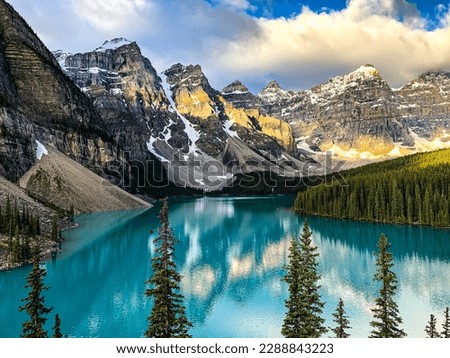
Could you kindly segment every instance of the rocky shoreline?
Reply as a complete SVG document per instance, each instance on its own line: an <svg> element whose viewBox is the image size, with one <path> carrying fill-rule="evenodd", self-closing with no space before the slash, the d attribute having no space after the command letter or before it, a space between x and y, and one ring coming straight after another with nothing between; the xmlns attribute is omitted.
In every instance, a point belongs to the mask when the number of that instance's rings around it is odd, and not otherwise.
<svg viewBox="0 0 450 358"><path fill-rule="evenodd" d="M7 271L18 268L31 263L31 261L28 261L20 263L11 263L9 255L6 249L7 245L8 237L1 235L0 238L0 271ZM43 254L43 258L47 259L51 255L54 250L55 243L46 236L40 236L36 238L36 240L40 246ZM62 232L77 228L79 225L73 222L67 217L66 217L58 221L58 226ZM61 248L64 249L64 243Z"/></svg>

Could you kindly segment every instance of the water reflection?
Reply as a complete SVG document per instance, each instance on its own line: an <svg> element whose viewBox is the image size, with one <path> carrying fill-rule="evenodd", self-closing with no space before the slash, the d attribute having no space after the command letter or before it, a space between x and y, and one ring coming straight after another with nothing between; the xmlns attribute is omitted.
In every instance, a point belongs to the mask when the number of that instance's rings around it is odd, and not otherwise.
<svg viewBox="0 0 450 358"><path fill-rule="evenodd" d="M303 220L288 209L293 198L202 198L194 200L173 200L170 205L170 222L180 242L176 249L178 267L183 276L181 286L185 296L188 314L194 324L193 335L197 337L278 337L284 314L284 300L288 294L283 278L290 236L299 234ZM63 255L48 265L47 283L51 288L47 295L47 302L62 316L64 332L76 337L140 337L146 329L146 320L151 308L150 303L143 294L145 287L144 282L151 274L150 261L154 251L153 240L157 234L159 206L147 211L81 216L82 229L68 233ZM441 311L450 301L448 287L450 276L450 240L448 231L350 222L310 218L314 243L319 247L322 295L326 304L324 314L329 325L339 297L344 298L351 321L353 336L367 336L370 331L370 310L378 287L372 280L375 269L376 244L381 231L391 239L399 281L398 302L408 336L423 337L423 330L430 313L442 316ZM29 268L23 268L12 272L0 274L0 320L11 324L0 324L0 337L18 336L24 315L18 312L19 299L27 295L22 286Z"/></svg>

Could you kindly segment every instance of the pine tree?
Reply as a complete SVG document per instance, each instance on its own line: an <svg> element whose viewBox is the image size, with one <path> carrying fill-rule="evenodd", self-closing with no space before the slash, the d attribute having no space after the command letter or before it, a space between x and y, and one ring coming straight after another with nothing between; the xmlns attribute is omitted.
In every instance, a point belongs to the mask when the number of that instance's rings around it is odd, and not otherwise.
<svg viewBox="0 0 450 358"><path fill-rule="evenodd" d="M24 226L26 225L26 209L24 204L22 204L21 221L21 225Z"/></svg>
<svg viewBox="0 0 450 358"><path fill-rule="evenodd" d="M46 274L45 269L40 268L39 264L41 255L37 244L33 254L33 266L27 278L27 285L24 287L30 289L28 296L21 301L26 303L24 306L19 307L19 311L26 311L30 319L24 322L21 336L25 338L44 338L48 337L48 333L44 328L47 318L44 316L49 313L53 309L45 307L45 299L42 295L43 291L48 290L48 287L44 285L43 281Z"/></svg>
<svg viewBox="0 0 450 358"><path fill-rule="evenodd" d="M304 309L302 309L301 295L300 295L302 283L301 280L301 260L300 245L298 241L295 237L292 237L289 252L289 262L285 269L287 270L287 274L285 275L284 280L289 286L289 296L285 303L287 311L281 333L282 333L284 337L289 338L301 337L301 328L305 318L305 314Z"/></svg>
<svg viewBox="0 0 450 358"><path fill-rule="evenodd" d="M31 222L32 221L31 227L31 231L33 236L36 236L40 234L40 220L39 216L32 216Z"/></svg>
<svg viewBox="0 0 450 358"><path fill-rule="evenodd" d="M22 252L20 242L20 230L18 224L15 229L15 233L12 246L12 262L17 263L21 263L22 261Z"/></svg>
<svg viewBox="0 0 450 358"><path fill-rule="evenodd" d="M406 336L405 332L398 327L402 322L397 305L394 299L395 292L397 288L397 279L396 275L391 269L393 266L393 257L392 253L388 252L390 245L386 237L382 234L378 243L379 252L376 254L377 258L376 262L377 266L377 270L374 276L374 280L381 282L380 296L375 299L376 306L372 310L374 318L370 325L374 328L369 338L401 338Z"/></svg>
<svg viewBox="0 0 450 358"><path fill-rule="evenodd" d="M316 252L318 248L313 246L311 238L312 234L307 221L305 221L299 244L293 239L291 245L295 246L290 248L290 262L287 268L288 272L284 279L289 285L289 290L290 294L288 299L285 303L287 311L281 333L287 338L318 338L328 330L324 326L324 319L321 317L323 305L319 292L320 286L318 283L320 276L317 272L317 263L316 258L320 255Z"/></svg>
<svg viewBox="0 0 450 358"><path fill-rule="evenodd" d="M9 196L7 197L6 206L4 220L4 225L5 229L4 233L7 235L11 236L12 234L11 221L12 217L11 208L11 204Z"/></svg>
<svg viewBox="0 0 450 358"><path fill-rule="evenodd" d="M155 256L152 261L153 276L145 282L152 287L146 290L145 295L153 298L154 304L150 316L148 317L149 325L144 337L153 338L190 338L189 329L193 326L188 320L185 313L185 308L183 304L183 295L179 293L181 277L176 270L176 265L174 261L174 250L176 242L172 229L169 225L167 200L165 200L160 213L160 221L161 223L158 236L154 241L155 246L157 247Z"/></svg>
<svg viewBox="0 0 450 358"><path fill-rule="evenodd" d="M22 256L22 260L23 262L27 262L30 260L31 256L31 249L30 242L30 238L28 235L23 239L21 247Z"/></svg>
<svg viewBox="0 0 450 358"><path fill-rule="evenodd" d="M426 325L425 332L427 333L427 337L430 338L440 338L440 335L436 328L436 324L437 322L436 318L432 313L430 316L430 319L427 326Z"/></svg>
<svg viewBox="0 0 450 358"><path fill-rule="evenodd" d="M51 228L51 240L55 242L58 242L58 224L57 217L55 216L52 217Z"/></svg>
<svg viewBox="0 0 450 358"><path fill-rule="evenodd" d="M336 310L333 314L334 319L333 320L336 324L336 328L330 328L331 331L335 333L335 338L347 338L351 335L347 333L347 330L351 328L349 324L349 319L347 315L346 314L344 307L344 303L342 299L339 299L338 305Z"/></svg>
<svg viewBox="0 0 450 358"><path fill-rule="evenodd" d="M441 334L442 338L450 338L450 318L449 307L446 307L445 311L444 312L444 321L442 325L443 330Z"/></svg>
<svg viewBox="0 0 450 358"><path fill-rule="evenodd" d="M57 315L56 313L55 318L55 323L52 329L53 329L53 338L63 338L63 336L61 332L60 325L61 327L61 321L58 313Z"/></svg>

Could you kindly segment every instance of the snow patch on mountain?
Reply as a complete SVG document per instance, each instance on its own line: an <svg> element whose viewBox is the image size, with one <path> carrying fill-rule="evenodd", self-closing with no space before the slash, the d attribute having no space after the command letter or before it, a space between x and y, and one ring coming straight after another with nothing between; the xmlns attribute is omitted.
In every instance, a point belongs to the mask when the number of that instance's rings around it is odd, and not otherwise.
<svg viewBox="0 0 450 358"><path fill-rule="evenodd" d="M437 150L441 149L450 148L450 138L444 130L444 134L431 140L421 137L416 133L412 129L411 134L414 139L417 152L424 152Z"/></svg>
<svg viewBox="0 0 450 358"><path fill-rule="evenodd" d="M117 38L110 40L105 41L102 46L101 46L94 50L96 52L103 52L107 50L114 50L122 46L131 44L132 42L122 37L118 38Z"/></svg>
<svg viewBox="0 0 450 358"><path fill-rule="evenodd" d="M171 93L170 85L167 82L167 75L161 74L163 84L163 88L165 92L167 98L170 104L169 111L176 114L184 124L185 128L184 130L190 141L189 152L188 154L196 153L196 151L201 151L197 147L195 143L200 138L200 134L197 131L192 123L184 116L179 112L173 99ZM168 138L168 134L166 134L165 137Z"/></svg>
<svg viewBox="0 0 450 358"><path fill-rule="evenodd" d="M323 102L324 98L333 97L342 93L349 89L355 89L359 87L362 81L381 78L378 71L372 65L365 65L346 75L336 77L329 80L328 82L318 86L306 92L309 96L312 104Z"/></svg>
<svg viewBox="0 0 450 358"><path fill-rule="evenodd" d="M67 57L72 56L72 53L65 52L62 50L57 50L52 52L53 56L55 57L59 64L62 70L65 70L65 61Z"/></svg>
<svg viewBox="0 0 450 358"><path fill-rule="evenodd" d="M48 155L48 152L46 148L42 143L37 140L35 140L36 144L37 144L36 155L37 159L40 160L41 160L43 155Z"/></svg>
<svg viewBox="0 0 450 358"><path fill-rule="evenodd" d="M232 130L231 127L233 126L234 122L230 120L228 120L223 123L223 130L231 137L240 139L236 131Z"/></svg>
<svg viewBox="0 0 450 358"><path fill-rule="evenodd" d="M163 163L170 163L170 161L160 154L156 148L155 143L156 143L158 139L151 136L148 142L147 143L147 147L150 152L154 155Z"/></svg>
<svg viewBox="0 0 450 358"><path fill-rule="evenodd" d="M265 102L270 104L277 103L283 100L288 99L292 97L291 93L287 91L282 89L279 84L275 81L270 81L266 86L257 96Z"/></svg>

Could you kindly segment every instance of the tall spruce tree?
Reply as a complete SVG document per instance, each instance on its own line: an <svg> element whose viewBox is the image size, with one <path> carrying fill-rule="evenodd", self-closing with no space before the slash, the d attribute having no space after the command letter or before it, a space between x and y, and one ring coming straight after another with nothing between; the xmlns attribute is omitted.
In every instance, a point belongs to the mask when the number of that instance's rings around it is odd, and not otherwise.
<svg viewBox="0 0 450 358"><path fill-rule="evenodd" d="M382 233L378 243L379 252L376 254L377 258L376 262L377 270L374 276L374 280L381 282L381 288L378 296L375 301L375 306L372 310L375 319L370 323L373 329L369 338L401 338L407 335L399 326L402 322L397 305L394 299L395 292L397 288L397 275L391 270L393 266L393 255L388 250L390 246L387 238Z"/></svg>
<svg viewBox="0 0 450 358"><path fill-rule="evenodd" d="M46 270L41 268L39 264L41 257L41 252L36 244L33 255L33 266L27 278L27 283L25 287L30 289L28 296L21 301L26 303L24 306L19 307L19 311L25 311L29 315L29 319L23 323L22 333L21 337L28 338L44 338L48 337L48 332L43 328L47 320L46 315L51 312L52 308L45 307L45 297L42 295L43 291L48 290L48 287L44 285L44 279L46 275Z"/></svg>
<svg viewBox="0 0 450 358"><path fill-rule="evenodd" d="M180 292L180 285L181 277L176 270L176 265L174 261L174 252L176 241L172 229L169 225L169 218L168 203L165 199L160 214L160 224L158 237L154 241L156 248L156 252L152 262L153 276L145 282L152 287L146 290L145 295L153 298L154 304L150 316L148 317L149 325L147 330L145 336L151 338L190 338L189 330L192 326L186 316L183 301L184 297Z"/></svg>
<svg viewBox="0 0 450 358"><path fill-rule="evenodd" d="M20 240L20 230L18 224L15 229L14 240L13 238L12 249L12 257L11 261L15 263L21 263L22 261L22 250Z"/></svg>
<svg viewBox="0 0 450 358"><path fill-rule="evenodd" d="M444 338L450 338L450 316L449 307L446 307L445 311L444 312L444 321L442 325L443 330L441 334L441 337Z"/></svg>
<svg viewBox="0 0 450 358"><path fill-rule="evenodd" d="M347 338L351 335L347 333L347 330L351 328L349 324L349 319L345 312L343 300L340 297L336 310L333 314L333 320L336 324L336 328L330 328L331 331L335 334L335 338Z"/></svg>
<svg viewBox="0 0 450 358"><path fill-rule="evenodd" d="M302 332L301 328L306 317L302 304L301 289L302 285L301 278L301 257L299 241L294 237L292 237L289 250L289 263L285 268L287 272L283 280L288 284L289 296L285 303L287 311L281 333L285 338L292 338L301 337Z"/></svg>
<svg viewBox="0 0 450 358"><path fill-rule="evenodd" d="M53 338L63 338L63 335L61 331L61 321L58 313L57 315L56 313L55 318L55 323L52 329L53 329Z"/></svg>
<svg viewBox="0 0 450 358"><path fill-rule="evenodd" d="M430 320L429 320L427 325L425 329L428 338L440 338L440 335L438 331L436 326L437 322L436 318L432 313L430 316Z"/></svg>
<svg viewBox="0 0 450 358"><path fill-rule="evenodd" d="M289 286L289 297L285 302L287 310L281 333L285 338L317 338L328 331L324 325L324 319L321 317L323 305L319 292L320 286L318 283L320 276L317 271L318 264L316 259L319 255L317 252L317 247L312 246L312 234L308 222L305 220L301 237L299 242L295 239L291 239L291 245L289 259L289 263L286 268L287 272L284 280Z"/></svg>

